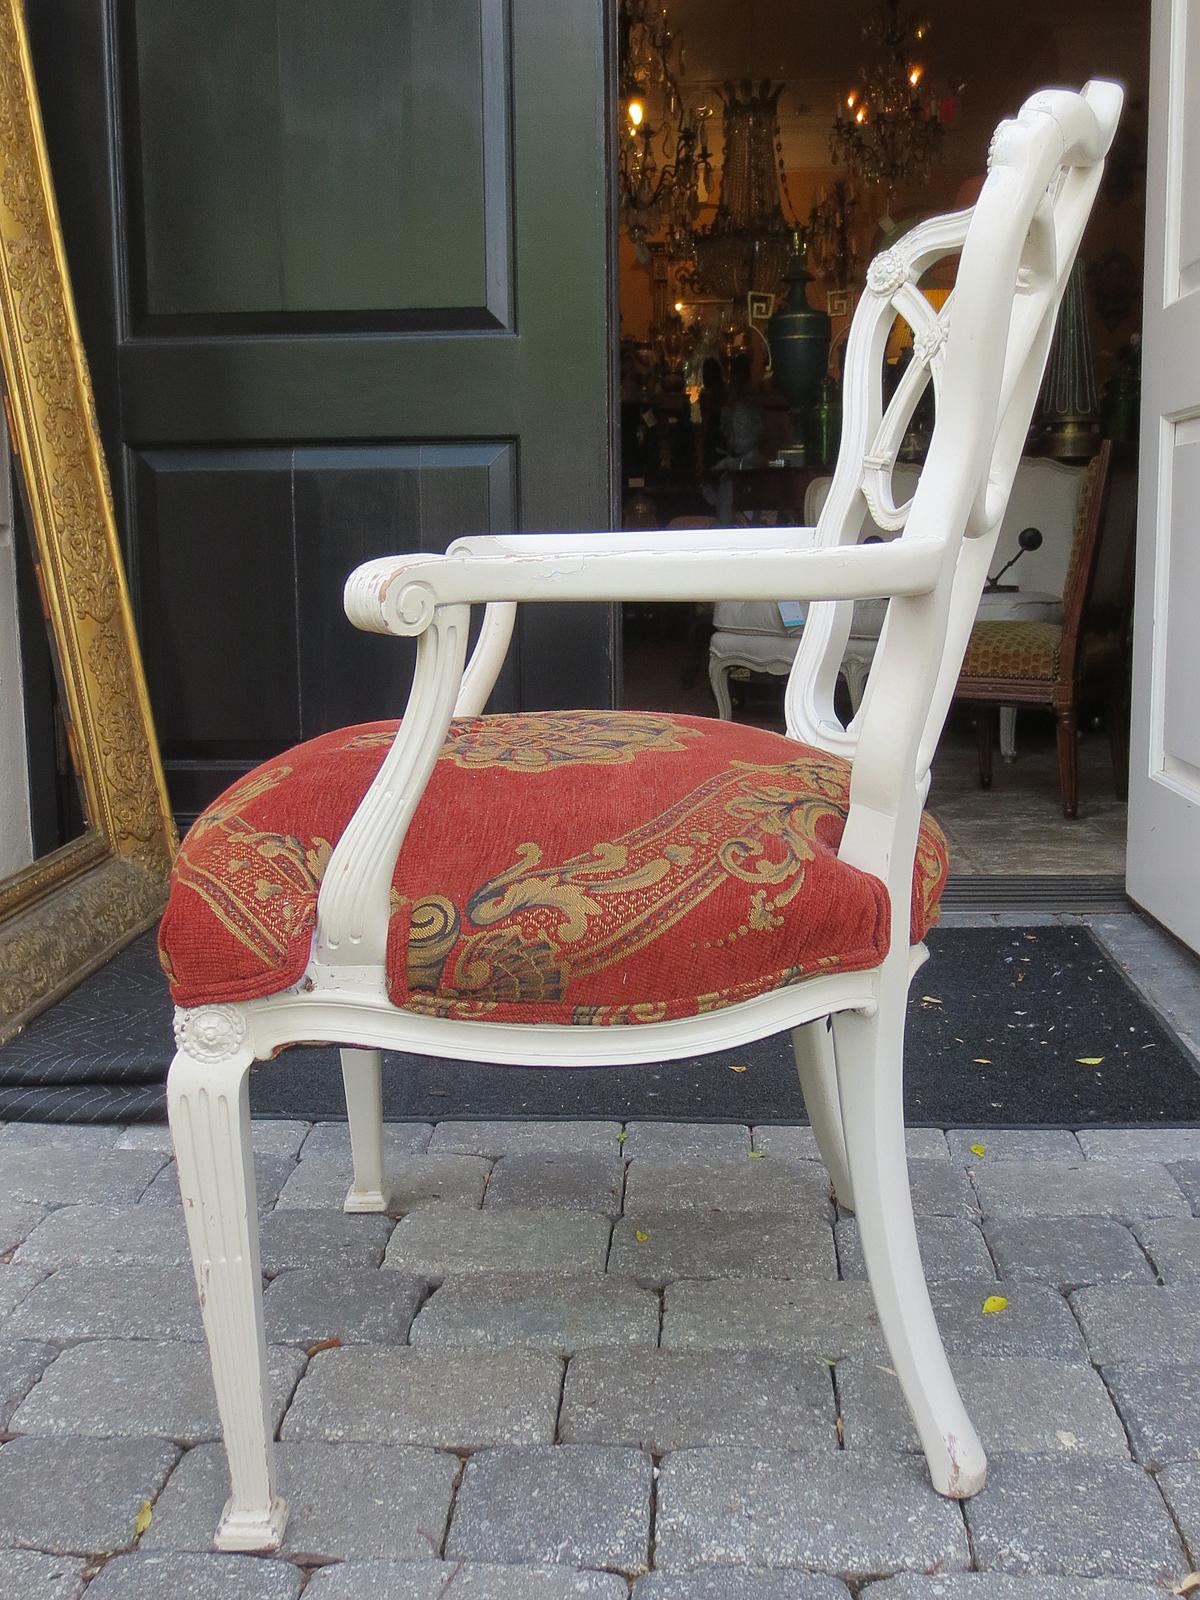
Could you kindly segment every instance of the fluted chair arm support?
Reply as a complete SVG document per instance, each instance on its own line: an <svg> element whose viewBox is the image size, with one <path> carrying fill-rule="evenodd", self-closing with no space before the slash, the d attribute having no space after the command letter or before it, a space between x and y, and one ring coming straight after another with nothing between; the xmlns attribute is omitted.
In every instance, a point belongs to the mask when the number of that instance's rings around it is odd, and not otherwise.
<svg viewBox="0 0 1200 1600"><path fill-rule="evenodd" d="M526 542L479 539L461 541L444 556L417 554L376 559L357 568L346 581L346 614L357 627L382 634L419 635L428 628L438 607L526 601L569 602L633 600L688 601L777 598L809 600L870 599L927 594L936 586L946 552L943 543L936 539L817 548L812 529L790 529L778 543L757 537L744 545L672 544L657 548L596 547L593 541L602 536L583 535L575 545L564 540L542 552L525 548ZM671 535L645 536L664 541Z"/></svg>

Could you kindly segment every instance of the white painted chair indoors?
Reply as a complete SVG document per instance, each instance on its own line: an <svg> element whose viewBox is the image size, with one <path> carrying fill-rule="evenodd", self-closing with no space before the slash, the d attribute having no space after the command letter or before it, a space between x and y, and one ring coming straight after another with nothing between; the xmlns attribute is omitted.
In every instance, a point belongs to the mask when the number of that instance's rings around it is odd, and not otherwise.
<svg viewBox="0 0 1200 1600"><path fill-rule="evenodd" d="M385 1210L380 1050L526 1065L643 1063L725 1048L790 1028L808 1113L839 1200L854 1209L879 1316L938 1493L964 1499L983 1486L987 1462L945 1358L918 1254L908 1185L902 1107L903 1036L909 982L928 952L909 938L913 867L930 761L954 688L1037 393L1060 298L1099 183L1123 98L1115 84L1092 82L1079 94L1056 90L1036 94L993 137L987 178L974 210L926 222L872 263L847 350L842 451L819 529L468 537L443 556L399 555L362 565L346 583L345 610L359 628L419 638L415 677L401 728L323 868L305 970L281 992L179 1008L168 1091L172 1135L232 1484L215 1539L221 1550L277 1549L288 1513L275 1484L248 1097L248 1069L293 1041L341 1041L354 1166L347 1211ZM604 1026L471 1020L393 1005L384 978L394 864L454 717L480 714L497 679L521 601L754 599L767 593L807 598L812 605L785 696L789 738L853 761L848 814L837 857L887 887L891 930L878 964L865 970L821 972L693 1016ZM849 731L833 715L833 690L855 598L891 600L861 713ZM911 408L932 374L938 417L920 483L907 507L894 504L890 469ZM914 326L918 358L884 413L880 366L894 311ZM961 251L956 289L938 315L915 287L933 261ZM857 544L870 491L903 530L890 544ZM470 606L487 605L481 637L464 672Z"/></svg>

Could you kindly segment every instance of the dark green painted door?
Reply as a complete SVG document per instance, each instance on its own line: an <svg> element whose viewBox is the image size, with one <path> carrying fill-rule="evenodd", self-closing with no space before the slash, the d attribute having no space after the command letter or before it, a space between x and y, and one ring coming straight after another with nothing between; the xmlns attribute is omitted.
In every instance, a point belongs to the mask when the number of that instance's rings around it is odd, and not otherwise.
<svg viewBox="0 0 1200 1600"><path fill-rule="evenodd" d="M606 161L606 37L604 0L30 0L30 17L45 115L161 741L176 804L186 816L249 764L331 726L400 712L412 663L407 644L355 634L341 613L341 581L357 561L396 549L440 549L458 533L611 526L611 242ZM520 708L613 703L616 666L612 611L528 607L495 704Z"/></svg>

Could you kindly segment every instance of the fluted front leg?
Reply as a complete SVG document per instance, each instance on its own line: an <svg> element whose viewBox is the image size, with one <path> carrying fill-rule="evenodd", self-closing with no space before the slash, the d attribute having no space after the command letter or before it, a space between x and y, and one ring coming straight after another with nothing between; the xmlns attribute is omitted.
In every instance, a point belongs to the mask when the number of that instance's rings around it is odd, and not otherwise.
<svg viewBox="0 0 1200 1600"><path fill-rule="evenodd" d="M252 1060L243 1017L236 1006L213 1006L177 1013L177 1051L168 1078L168 1108L182 1198L230 1474L231 1492L216 1532L215 1547L229 1551L267 1551L279 1548L287 1516L286 1502L274 1492L274 1470L255 1187L250 1132L248 1073Z"/></svg>

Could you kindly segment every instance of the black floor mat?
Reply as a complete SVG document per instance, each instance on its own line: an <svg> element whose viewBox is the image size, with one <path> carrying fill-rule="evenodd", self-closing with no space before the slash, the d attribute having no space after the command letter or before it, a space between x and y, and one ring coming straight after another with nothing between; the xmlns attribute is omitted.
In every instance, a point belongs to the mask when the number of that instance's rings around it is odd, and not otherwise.
<svg viewBox="0 0 1200 1600"><path fill-rule="evenodd" d="M908 1032L906 1106L911 1124L947 1126L1063 1126L1200 1123L1200 1072L1084 927L947 929L930 935L931 959L914 982ZM718 1055L638 1067L529 1069L388 1055L385 1076L385 1113L391 1119L502 1118L639 1118L752 1122L805 1121L786 1034ZM163 1117L163 1082L171 1051L170 1007L150 936L140 939L0 1051L0 1118L84 1122L152 1120ZM320 1119L344 1117L337 1051L311 1047L290 1050L252 1072L251 1101L258 1115Z"/></svg>

